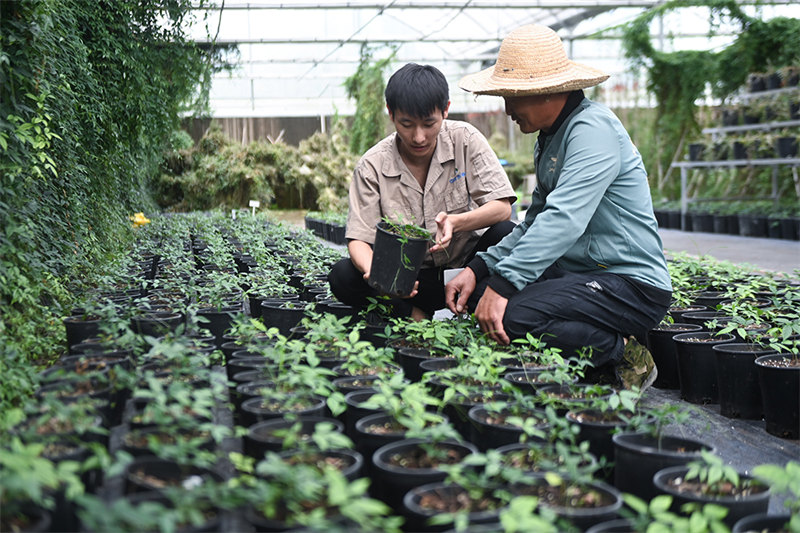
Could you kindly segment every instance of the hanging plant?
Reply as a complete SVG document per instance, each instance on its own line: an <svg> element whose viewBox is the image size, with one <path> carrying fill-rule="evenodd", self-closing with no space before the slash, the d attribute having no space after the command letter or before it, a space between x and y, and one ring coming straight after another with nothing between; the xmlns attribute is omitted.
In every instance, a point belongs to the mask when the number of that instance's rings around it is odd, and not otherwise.
<svg viewBox="0 0 800 533"><path fill-rule="evenodd" d="M392 50L388 57L374 61L373 56L374 51L364 44L361 49L361 59L356 72L345 80L344 84L348 97L356 100L356 112L353 119L350 141L350 147L353 153L362 154L379 141L385 135L384 126L385 122L383 110L385 105L383 92L385 86L383 76L384 71L394 56L395 50Z"/></svg>
<svg viewBox="0 0 800 533"><path fill-rule="evenodd" d="M648 73L648 89L657 98L656 117L653 132L656 164L648 165L656 175L658 191L668 197L675 196L678 189L674 186L668 187L667 179L670 163L682 154L686 139L699 133L696 101L704 95L707 86L711 87L715 96L724 99L743 85L750 72L763 71L797 63L800 56L800 21L781 17L765 21L748 16L734 0L715 0L696 2L673 0L647 11L623 27L623 45L626 57L632 61L633 67L644 67ZM708 7L712 37L722 20L740 25L736 41L720 52L694 50L664 52L656 49L652 42L650 28L653 21L671 11L690 7Z"/></svg>

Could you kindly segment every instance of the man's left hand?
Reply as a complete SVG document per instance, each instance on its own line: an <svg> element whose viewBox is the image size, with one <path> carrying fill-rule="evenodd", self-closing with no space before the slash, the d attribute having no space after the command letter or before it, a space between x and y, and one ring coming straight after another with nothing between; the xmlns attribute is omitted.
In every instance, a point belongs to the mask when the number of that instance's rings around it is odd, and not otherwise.
<svg viewBox="0 0 800 533"><path fill-rule="evenodd" d="M430 252L434 252L446 249L452 239L453 231L453 224L446 212L439 212L435 218L436 226L437 224L436 243L430 248Z"/></svg>
<svg viewBox="0 0 800 533"><path fill-rule="evenodd" d="M511 342L504 330L503 323L503 319L507 305L508 299L503 297L490 287L486 287L485 291L478 304L474 313L482 331L488 334L490 338L503 345L507 345Z"/></svg>

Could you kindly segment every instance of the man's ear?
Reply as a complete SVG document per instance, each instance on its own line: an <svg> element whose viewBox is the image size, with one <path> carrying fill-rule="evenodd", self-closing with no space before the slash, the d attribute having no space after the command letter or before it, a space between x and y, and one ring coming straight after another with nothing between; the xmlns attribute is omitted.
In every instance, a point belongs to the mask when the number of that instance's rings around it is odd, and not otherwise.
<svg viewBox="0 0 800 533"><path fill-rule="evenodd" d="M394 117L392 112L388 105L387 104L386 108L389 115L391 121L394 122Z"/></svg>
<svg viewBox="0 0 800 533"><path fill-rule="evenodd" d="M447 104L444 110L443 111L443 119L447 119L448 115L449 105L450 107L451 102L448 100Z"/></svg>

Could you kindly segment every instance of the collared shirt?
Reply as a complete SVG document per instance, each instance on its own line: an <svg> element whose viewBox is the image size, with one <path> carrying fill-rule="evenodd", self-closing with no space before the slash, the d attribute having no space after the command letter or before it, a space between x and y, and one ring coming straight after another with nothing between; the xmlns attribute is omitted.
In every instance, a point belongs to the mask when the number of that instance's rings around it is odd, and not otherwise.
<svg viewBox="0 0 800 533"><path fill-rule="evenodd" d="M383 217L423 227L435 235L436 229L435 216L442 211L452 214L468 212L492 200L509 198L513 203L516 196L506 174L484 136L476 128L464 122L445 120L439 133L424 188L420 185L401 158L397 144L397 134L393 133L372 147L361 159L356 167L350 187L346 238L374 243L376 225ZM446 250L427 255L424 266L461 267L484 230L455 233Z"/></svg>
<svg viewBox="0 0 800 533"><path fill-rule="evenodd" d="M495 284L506 294L535 281L552 264L573 272L606 271L626 276L664 291L671 291L671 284L653 211L647 176L640 154L616 116L603 105L585 99L569 115L557 131L537 141L537 185L524 221L499 243L478 255L493 278L489 283L494 289Z"/></svg>

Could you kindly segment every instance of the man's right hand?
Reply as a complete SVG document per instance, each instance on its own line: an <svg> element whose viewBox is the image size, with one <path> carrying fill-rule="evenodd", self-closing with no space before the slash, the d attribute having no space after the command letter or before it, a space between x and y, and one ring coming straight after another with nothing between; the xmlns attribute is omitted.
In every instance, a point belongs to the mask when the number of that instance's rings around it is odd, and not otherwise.
<svg viewBox="0 0 800 533"><path fill-rule="evenodd" d="M445 288L445 301L446 305L450 311L457 315L464 313L467 307L467 303L468 299L475 289L476 285L476 277L472 269L467 267L447 284Z"/></svg>

